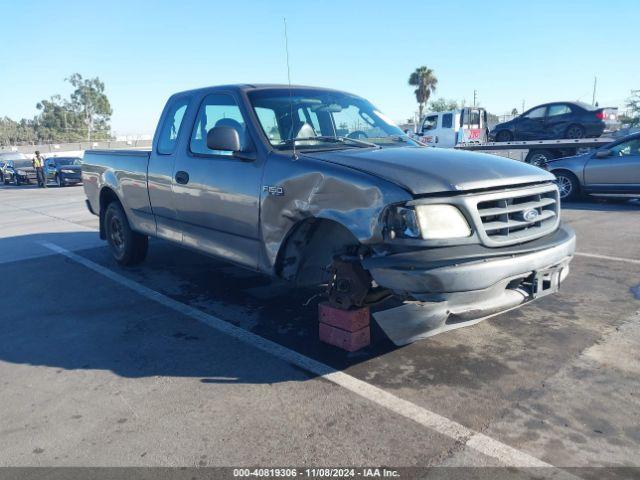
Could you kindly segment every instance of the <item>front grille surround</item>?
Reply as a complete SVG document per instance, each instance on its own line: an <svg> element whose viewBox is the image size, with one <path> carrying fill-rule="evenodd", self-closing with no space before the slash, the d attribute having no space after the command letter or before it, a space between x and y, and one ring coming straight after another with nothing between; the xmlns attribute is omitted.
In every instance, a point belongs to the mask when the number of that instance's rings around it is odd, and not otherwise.
<svg viewBox="0 0 640 480"><path fill-rule="evenodd" d="M463 238L431 240L413 240L411 244L426 244L434 246L459 245L477 243L490 247L499 247L517 244L537 239L556 231L560 223L560 201L558 187L553 181L520 187L515 186L479 193L471 193L446 197L424 197L411 201L406 205L435 204L448 204L458 207L467 220L472 230L472 236ZM528 221L520 216L528 209L535 209L539 216L535 221Z"/></svg>
<svg viewBox="0 0 640 480"><path fill-rule="evenodd" d="M560 219L560 203L558 190L556 184L548 184L540 187L520 189L479 196L475 199L475 207L472 212L481 242L488 246L498 246L519 243L539 238L552 232L558 228ZM535 218L526 217L525 213L533 214L535 211Z"/></svg>

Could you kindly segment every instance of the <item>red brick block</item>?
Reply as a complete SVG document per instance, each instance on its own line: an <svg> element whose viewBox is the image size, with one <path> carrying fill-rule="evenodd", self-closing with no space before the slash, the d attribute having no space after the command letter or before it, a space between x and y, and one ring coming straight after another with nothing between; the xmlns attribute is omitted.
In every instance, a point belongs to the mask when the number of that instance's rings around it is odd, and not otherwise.
<svg viewBox="0 0 640 480"><path fill-rule="evenodd" d="M370 345L370 328L368 325L362 329L352 332L341 329L321 322L319 325L319 337L321 341L348 351L353 352Z"/></svg>
<svg viewBox="0 0 640 480"><path fill-rule="evenodd" d="M319 322L350 332L354 332L362 329L370 325L370 312L368 307L351 310L343 310L330 306L327 302L319 303Z"/></svg>

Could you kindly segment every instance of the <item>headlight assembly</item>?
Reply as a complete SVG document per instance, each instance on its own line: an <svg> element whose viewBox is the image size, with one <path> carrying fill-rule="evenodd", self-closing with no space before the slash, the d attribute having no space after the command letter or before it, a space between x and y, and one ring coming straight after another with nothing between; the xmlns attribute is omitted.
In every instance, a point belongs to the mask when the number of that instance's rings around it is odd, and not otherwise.
<svg viewBox="0 0 640 480"><path fill-rule="evenodd" d="M399 238L420 238L421 235L415 210L410 207L404 207L400 206L391 209L387 218L387 227L389 230L390 239Z"/></svg>
<svg viewBox="0 0 640 480"><path fill-rule="evenodd" d="M76 173L75 172L74 170L66 169L60 169L61 173L72 174Z"/></svg>
<svg viewBox="0 0 640 480"><path fill-rule="evenodd" d="M471 235L471 230L465 218L459 209L452 205L444 204L435 204L433 205L420 205L415 207L423 239L435 239L458 238L467 237Z"/></svg>
<svg viewBox="0 0 640 480"><path fill-rule="evenodd" d="M25 176L28 174L23 170L17 170L17 175L21 176Z"/></svg>
<svg viewBox="0 0 640 480"><path fill-rule="evenodd" d="M470 236L472 232L465 218L457 207L446 204L435 204L433 205L418 205L414 207L403 206L391 208L387 221L390 238L411 238L416 239L421 238L427 240L455 238L462 238Z"/></svg>

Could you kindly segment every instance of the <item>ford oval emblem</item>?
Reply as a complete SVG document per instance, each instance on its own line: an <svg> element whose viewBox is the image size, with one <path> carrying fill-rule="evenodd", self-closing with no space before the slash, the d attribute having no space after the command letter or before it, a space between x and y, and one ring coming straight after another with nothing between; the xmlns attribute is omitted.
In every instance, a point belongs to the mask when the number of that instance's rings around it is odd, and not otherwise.
<svg viewBox="0 0 640 480"><path fill-rule="evenodd" d="M522 215L524 220L528 222L532 222L536 220L539 216L539 212L535 209L531 208L533 209L528 209L523 212Z"/></svg>

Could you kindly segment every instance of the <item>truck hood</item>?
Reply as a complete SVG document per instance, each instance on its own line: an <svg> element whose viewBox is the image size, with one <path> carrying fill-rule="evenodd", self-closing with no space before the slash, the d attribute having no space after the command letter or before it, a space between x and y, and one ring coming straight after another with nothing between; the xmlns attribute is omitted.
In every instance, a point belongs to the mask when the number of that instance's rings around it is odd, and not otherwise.
<svg viewBox="0 0 640 480"><path fill-rule="evenodd" d="M417 147L398 147L377 149L359 149L305 153L305 156L359 170L393 182L415 195L473 190L554 180L554 175L540 168L518 161L498 156L457 150Z"/></svg>

